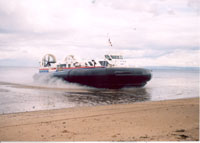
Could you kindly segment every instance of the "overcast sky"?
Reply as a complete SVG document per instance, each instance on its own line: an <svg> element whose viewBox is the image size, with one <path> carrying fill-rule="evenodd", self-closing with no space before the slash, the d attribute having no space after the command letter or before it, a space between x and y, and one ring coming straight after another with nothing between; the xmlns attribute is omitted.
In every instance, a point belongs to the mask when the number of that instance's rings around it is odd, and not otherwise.
<svg viewBox="0 0 200 143"><path fill-rule="evenodd" d="M132 65L143 66L199 66L200 42L200 24L199 20L200 12L200 0L0 0L0 65L29 66L38 66L38 63L46 53L51 53L55 55L58 60L63 60L68 54L73 54L81 58L102 58L106 52L120 53L124 55ZM109 47L107 34L108 32L114 47Z"/></svg>

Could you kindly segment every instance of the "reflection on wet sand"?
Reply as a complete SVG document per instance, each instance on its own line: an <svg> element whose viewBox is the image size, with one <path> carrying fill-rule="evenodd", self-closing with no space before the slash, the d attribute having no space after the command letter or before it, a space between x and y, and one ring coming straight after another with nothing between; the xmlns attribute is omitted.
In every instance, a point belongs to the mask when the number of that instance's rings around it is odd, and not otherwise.
<svg viewBox="0 0 200 143"><path fill-rule="evenodd" d="M149 94L146 90L145 88L132 88L130 89L112 90L106 89L102 90L98 89L89 90L89 92L87 93L81 92L65 93L64 96L71 102L73 102L77 104L81 104L96 105L115 104L127 103L138 102L146 101L150 100L150 98Z"/></svg>
<svg viewBox="0 0 200 143"><path fill-rule="evenodd" d="M65 108L81 106L91 106L100 105L128 103L139 102L150 100L150 95L145 88L131 88L114 90L108 89L102 89L92 88L81 86L76 85L76 88L63 88L48 86L34 85L20 84L4 82L0 82L1 87L0 92L1 96L0 97L1 101L0 102L0 113L6 113L21 112L41 110L52 109Z"/></svg>
<svg viewBox="0 0 200 143"><path fill-rule="evenodd" d="M92 88L85 86L81 86L77 84L68 83L59 79L53 78L47 77L49 76L40 77L37 79L33 78L34 74L38 72L38 68L2 68L0 71L0 114L41 110L55 109L75 107L80 106L93 106L97 105L129 103L148 101L153 101L175 99L186 98L199 97L199 69L195 70L182 69L176 70L178 69L157 69L153 70L153 77L151 81L143 88L128 88L117 90L113 90Z"/></svg>

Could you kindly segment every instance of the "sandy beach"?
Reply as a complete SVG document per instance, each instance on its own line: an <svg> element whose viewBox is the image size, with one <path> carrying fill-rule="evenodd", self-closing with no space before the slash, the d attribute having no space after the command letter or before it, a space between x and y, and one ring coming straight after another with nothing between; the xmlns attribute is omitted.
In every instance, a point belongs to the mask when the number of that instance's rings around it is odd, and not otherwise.
<svg viewBox="0 0 200 143"><path fill-rule="evenodd" d="M63 109L30 112L9 114L0 115L0 141L195 141L199 140L199 98L193 98L189 99L183 99L152 102L146 102L130 104L124 104L89 107L83 107Z"/></svg>

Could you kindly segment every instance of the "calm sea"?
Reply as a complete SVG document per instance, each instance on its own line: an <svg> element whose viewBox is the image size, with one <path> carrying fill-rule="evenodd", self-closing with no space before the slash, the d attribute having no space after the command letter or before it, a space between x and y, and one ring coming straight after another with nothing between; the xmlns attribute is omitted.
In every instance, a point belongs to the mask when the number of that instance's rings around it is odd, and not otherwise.
<svg viewBox="0 0 200 143"><path fill-rule="evenodd" d="M47 77L41 77L40 79L34 80L34 75L38 72L38 68L7 67L0 67L0 114L8 113L23 112L39 110L54 109L74 107L81 106L91 106L113 104L123 104L139 102L152 101L165 100L186 98L199 97L199 68L162 68L164 67L156 68L151 68L153 76L151 80L145 87L141 88L126 88L117 90L103 89L98 89L85 86L81 86L77 84L68 83L58 79L50 79Z"/></svg>

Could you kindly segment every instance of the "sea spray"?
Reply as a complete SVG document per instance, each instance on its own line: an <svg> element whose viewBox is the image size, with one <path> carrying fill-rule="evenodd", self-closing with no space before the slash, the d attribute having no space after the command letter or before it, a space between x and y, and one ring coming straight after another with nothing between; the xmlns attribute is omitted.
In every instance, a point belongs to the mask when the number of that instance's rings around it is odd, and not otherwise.
<svg viewBox="0 0 200 143"><path fill-rule="evenodd" d="M37 74L38 69L33 67L0 67L0 81L12 83L24 83L22 84L32 83L33 81L32 75L33 76L36 72Z"/></svg>
<svg viewBox="0 0 200 143"><path fill-rule="evenodd" d="M77 84L73 83L69 83L65 81L64 80L49 76L48 74L38 74L38 68L34 67L2 67L1 65L0 70L0 82L9 83L9 85L18 85L26 87L33 87L35 88L40 87L41 90L41 87L46 87L54 89L56 88L73 89L86 89L90 88L86 86L81 86Z"/></svg>
<svg viewBox="0 0 200 143"><path fill-rule="evenodd" d="M79 85L75 83L70 83L59 78L53 77L51 75L47 74L34 74L33 77L34 81L34 85L49 87L56 88L74 89L91 89L90 87L84 86Z"/></svg>

